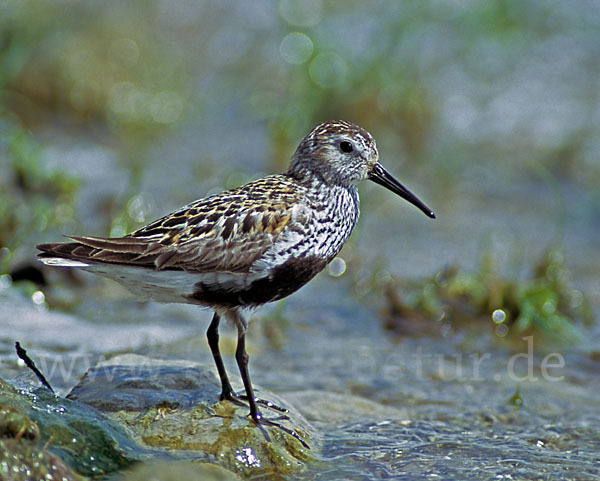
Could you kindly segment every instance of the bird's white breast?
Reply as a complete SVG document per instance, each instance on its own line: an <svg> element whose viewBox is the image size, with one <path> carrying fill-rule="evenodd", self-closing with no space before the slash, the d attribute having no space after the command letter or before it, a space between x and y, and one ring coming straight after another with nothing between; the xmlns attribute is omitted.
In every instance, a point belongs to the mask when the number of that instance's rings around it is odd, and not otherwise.
<svg viewBox="0 0 600 481"><path fill-rule="evenodd" d="M359 215L359 201L356 189L341 187L329 187L326 201L316 196L305 203L299 203L292 208L292 215L289 223L279 236L270 249L254 264L252 271L257 272L270 270L292 258L315 257L321 259L331 260L339 252L355 226Z"/></svg>

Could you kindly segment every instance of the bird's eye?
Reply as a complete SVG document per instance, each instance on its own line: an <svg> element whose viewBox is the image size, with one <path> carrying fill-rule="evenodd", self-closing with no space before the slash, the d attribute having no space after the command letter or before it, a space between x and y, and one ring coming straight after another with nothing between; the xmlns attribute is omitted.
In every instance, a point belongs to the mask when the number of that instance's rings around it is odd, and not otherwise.
<svg viewBox="0 0 600 481"><path fill-rule="evenodd" d="M347 141L341 141L339 146L341 151L345 153L348 153L353 151L353 146L351 142Z"/></svg>

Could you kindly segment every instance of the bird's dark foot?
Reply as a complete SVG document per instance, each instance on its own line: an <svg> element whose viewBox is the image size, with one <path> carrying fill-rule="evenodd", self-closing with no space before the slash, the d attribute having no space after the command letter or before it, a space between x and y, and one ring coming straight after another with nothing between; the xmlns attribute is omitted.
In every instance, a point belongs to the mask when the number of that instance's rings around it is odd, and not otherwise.
<svg viewBox="0 0 600 481"><path fill-rule="evenodd" d="M272 426L279 429L298 440L307 450L311 448L298 434L295 430L286 427L276 421L287 421L290 419L286 414L290 411L269 401L254 397L255 403L285 414L273 420L267 419L257 410L249 414L249 416L261 430L267 441L270 442L271 440L264 426ZM239 406L247 407L248 397L245 395L238 395L232 390L224 390L220 396L220 400L227 400Z"/></svg>
<svg viewBox="0 0 600 481"><path fill-rule="evenodd" d="M238 396L236 394L233 390L228 390L230 391L224 391L220 394L219 399L221 401L226 400L231 402L239 406L247 407L247 403L246 403Z"/></svg>
<svg viewBox="0 0 600 481"><path fill-rule="evenodd" d="M248 400L249 400L248 396L244 394L238 395L232 390L223 391L220 396L219 400L227 400L237 405L243 406L247 406ZM270 401L255 397L254 399L256 403L284 414L289 413L288 409L282 407ZM283 417L282 419L287 419L287 417Z"/></svg>
<svg viewBox="0 0 600 481"><path fill-rule="evenodd" d="M286 427L279 423L269 419L264 418L260 412L252 413L252 411L249 415L257 425L262 432L268 442L272 442L267 432L264 428L264 426L271 426L281 430L282 431L298 440L303 446L305 448L310 450L310 446L303 440L295 430ZM282 416L276 419L279 420L289 420L288 416Z"/></svg>
<svg viewBox="0 0 600 481"><path fill-rule="evenodd" d="M256 397L254 398L256 403L279 412L285 414L289 413L289 410L278 405L273 403L273 402ZM246 395L240 395L239 398L245 401L248 401L248 396ZM286 415L283 419L287 419Z"/></svg>

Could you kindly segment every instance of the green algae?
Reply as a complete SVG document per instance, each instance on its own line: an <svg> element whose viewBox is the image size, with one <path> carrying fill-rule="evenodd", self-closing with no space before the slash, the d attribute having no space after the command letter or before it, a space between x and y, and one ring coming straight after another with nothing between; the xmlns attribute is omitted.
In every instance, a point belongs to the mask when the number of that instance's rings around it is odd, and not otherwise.
<svg viewBox="0 0 600 481"><path fill-rule="evenodd" d="M0 437L5 438L13 438L17 440L23 439L32 441L40 439L40 430L37 424L19 408L17 407L0 404Z"/></svg>
<svg viewBox="0 0 600 481"><path fill-rule="evenodd" d="M76 481L86 479L78 474L71 468L55 453L48 449L49 441L43 442L41 430L38 425L26 412L26 407L18 405L23 400L16 391L0 379L0 479L16 481L36 479L68 481L72 480Z"/></svg>
<svg viewBox="0 0 600 481"><path fill-rule="evenodd" d="M13 439L0 439L0 479L14 481L36 480L57 481L81 481L88 479L78 474L66 465L60 457L48 450L41 447L34 443Z"/></svg>
<svg viewBox="0 0 600 481"><path fill-rule="evenodd" d="M45 389L37 389L33 391L18 390L0 379L0 429L8 439L23 443L23 446L11 446L13 454L4 461L13 465L10 469L22 469L17 463L24 463L29 460L37 466L45 464L48 469L55 465L54 458L60 458L68 470L83 476L94 477L103 476L131 465L139 459L141 452L123 429L89 407L54 395Z"/></svg>

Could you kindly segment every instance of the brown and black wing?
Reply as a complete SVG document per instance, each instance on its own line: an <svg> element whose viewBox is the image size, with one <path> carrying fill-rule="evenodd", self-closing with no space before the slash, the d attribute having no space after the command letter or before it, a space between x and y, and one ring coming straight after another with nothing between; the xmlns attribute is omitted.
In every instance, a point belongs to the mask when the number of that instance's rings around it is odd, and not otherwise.
<svg viewBox="0 0 600 481"><path fill-rule="evenodd" d="M262 257L291 219L291 209L298 198L291 185L283 185L275 196L272 190L266 189L265 178L245 186L197 201L126 236L119 238L68 236L76 242L64 243L42 244L36 247L43 252L38 256L43 259L60 258L93 263L113 263L157 269L178 269L200 272L214 271L233 272L248 272L253 264Z"/></svg>

